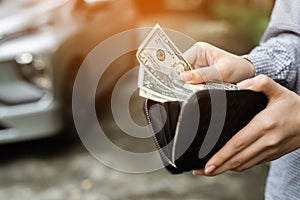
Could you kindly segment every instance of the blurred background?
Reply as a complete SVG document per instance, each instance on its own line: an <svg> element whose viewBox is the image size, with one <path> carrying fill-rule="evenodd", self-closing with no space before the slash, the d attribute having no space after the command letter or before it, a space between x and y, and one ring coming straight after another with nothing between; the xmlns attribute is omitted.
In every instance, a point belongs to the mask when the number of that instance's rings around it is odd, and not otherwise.
<svg viewBox="0 0 300 200"><path fill-rule="evenodd" d="M242 173L229 172L214 178L194 177L189 173L174 176L167 173L164 169L151 173L135 175L118 172L103 165L92 157L82 144L75 129L72 116L72 91L77 72L87 55L102 41L117 33L139 27L153 27L157 22L164 28L172 29L188 35L196 41L205 41L239 55L246 54L258 43L268 23L274 0L113 0L0 0L0 199L31 199L35 200L48 199L112 200L169 199L201 199L214 200L235 199L240 200L263 199L264 186L269 164L261 165ZM99 82L95 102L96 110L99 122L112 142L125 150L136 152L144 152L148 150L148 141L142 141L128 136L119 129L113 119L110 104L113 88L124 73L138 65L134 51L118 57L107 69ZM137 124L146 125L142 110L142 100L136 91L131 98L129 108L131 116ZM136 84L138 78L133 76L130 84ZM137 43L134 35L130 42Z"/></svg>

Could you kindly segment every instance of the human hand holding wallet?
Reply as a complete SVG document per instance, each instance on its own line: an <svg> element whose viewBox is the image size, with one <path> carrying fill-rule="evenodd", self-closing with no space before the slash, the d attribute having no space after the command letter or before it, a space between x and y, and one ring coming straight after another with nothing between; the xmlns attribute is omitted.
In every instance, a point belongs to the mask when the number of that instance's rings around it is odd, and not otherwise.
<svg viewBox="0 0 300 200"><path fill-rule="evenodd" d="M208 89L198 91L185 101L171 101L162 103L147 99L145 101L145 115L154 135L153 136L155 144L158 149L163 163L166 169L172 174L176 174L197 169L202 169L210 158L217 152L241 129L250 122L253 117L267 106L268 100L264 94L247 90L232 90ZM279 80L276 81L287 88L287 82Z"/></svg>
<svg viewBox="0 0 300 200"><path fill-rule="evenodd" d="M199 75L197 70L189 71L194 69L191 65L195 65L191 60L197 61L201 60L199 67L203 65L202 60L196 56L202 55L202 48L198 45L195 46L185 55L190 58L187 60L161 27L157 24L141 44L137 52L137 58L140 63L139 79L138 84L140 96L145 98L145 115L150 126L153 132L154 141L159 151L164 165L168 171L174 174L180 173L191 170L203 168L208 160L225 145L228 140L241 129L250 122L253 117L267 106L268 100L264 94L247 90L239 90L236 85L228 83L210 81L203 84L191 85L195 83L190 81L187 83L183 81L181 75L188 73L195 73ZM225 52L211 46L207 46L215 52L228 60L234 60L245 61L244 59L234 55ZM237 76L241 79L242 75L245 71L245 68L240 68L246 63L230 62L231 72L239 72ZM213 61L206 60L205 66L211 64L214 71L215 69ZM222 80L222 77L215 78L212 76L204 80ZM286 81L278 80L282 85L286 86ZM239 82L236 80L224 79L230 82ZM254 76L254 70L250 70L252 75ZM205 55L203 59L208 59Z"/></svg>

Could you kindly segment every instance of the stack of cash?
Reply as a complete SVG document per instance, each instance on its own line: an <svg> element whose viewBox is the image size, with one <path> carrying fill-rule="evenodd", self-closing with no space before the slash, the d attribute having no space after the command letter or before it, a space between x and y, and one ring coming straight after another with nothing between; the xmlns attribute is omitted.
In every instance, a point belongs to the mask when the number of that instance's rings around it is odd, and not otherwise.
<svg viewBox="0 0 300 200"><path fill-rule="evenodd" d="M194 85L189 84L181 80L180 73L184 71L187 71L192 69L190 65L183 56L181 52L158 24L157 24L141 44L137 52L137 58L140 64L138 84L140 96L160 102L173 101L183 101L196 91L204 89L237 89L236 85L213 82L204 84Z"/></svg>

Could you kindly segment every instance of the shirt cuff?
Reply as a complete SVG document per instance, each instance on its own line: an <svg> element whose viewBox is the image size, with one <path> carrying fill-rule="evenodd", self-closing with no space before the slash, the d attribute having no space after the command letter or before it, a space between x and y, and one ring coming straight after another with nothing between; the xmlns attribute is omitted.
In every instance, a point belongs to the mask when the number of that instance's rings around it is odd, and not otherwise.
<svg viewBox="0 0 300 200"><path fill-rule="evenodd" d="M267 64L266 59L261 56L261 54L256 55L255 53L251 53L246 55L240 56L243 58L247 60L252 63L255 69L255 76L260 75L258 74L263 74L268 75L270 73L270 69L267 69L269 68L264 66L268 66L268 62Z"/></svg>

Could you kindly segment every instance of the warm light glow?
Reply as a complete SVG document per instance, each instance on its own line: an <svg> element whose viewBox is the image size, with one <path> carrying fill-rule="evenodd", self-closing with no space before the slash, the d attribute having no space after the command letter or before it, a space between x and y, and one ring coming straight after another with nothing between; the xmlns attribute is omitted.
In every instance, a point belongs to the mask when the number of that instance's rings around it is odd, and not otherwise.
<svg viewBox="0 0 300 200"><path fill-rule="evenodd" d="M86 3L91 4L102 2L109 2L113 0L84 0Z"/></svg>

